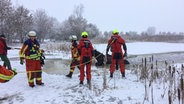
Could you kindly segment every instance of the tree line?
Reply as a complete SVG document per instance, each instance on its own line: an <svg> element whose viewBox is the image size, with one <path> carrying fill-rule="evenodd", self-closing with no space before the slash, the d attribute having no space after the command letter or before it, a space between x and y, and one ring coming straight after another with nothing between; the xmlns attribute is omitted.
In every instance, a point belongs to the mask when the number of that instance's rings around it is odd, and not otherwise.
<svg viewBox="0 0 184 104"><path fill-rule="evenodd" d="M11 0L1 0L0 3L0 34L2 34L6 35L8 43L9 42L16 42L14 41L22 42L24 41L29 31L32 30L36 31L38 40L42 43L45 39L49 39L57 41L58 40L66 40L71 35L77 35L79 38L82 31L88 31L90 35L90 38L94 37L99 34L99 30L96 25L87 22L87 20L82 16L83 10L83 5L76 6L73 12L74 13L70 15L67 20L66 20L61 23L55 18L48 15L45 10L41 9L37 10L33 13L28 9L22 5L17 7L14 7L11 2Z"/></svg>
<svg viewBox="0 0 184 104"><path fill-rule="evenodd" d="M22 5L20 6L13 6L11 2L11 0L1 0L0 3L0 34L4 34L7 38L7 42L11 43L14 42L23 42L27 37L27 33L31 30L33 30L37 32L37 37L40 42L42 42L46 39L50 39L51 41L55 41L68 40L69 35L77 35L78 38L80 38L81 32L85 30L86 31L90 34L89 37L95 41L104 42L102 41L106 42L108 38L112 35L112 31L105 31L104 33L100 32L100 31L96 25L88 22L82 15L84 11L84 6L81 4L75 7L73 12L65 21L61 22L60 22L55 18L48 15L44 9L40 9L33 12L32 12L28 9ZM125 33L121 32L120 31L120 35L124 37L126 40L131 41L146 41L163 41L176 40L174 41L182 40L183 38L184 33L179 33L161 32L158 34L156 34L156 28L154 27L149 27L146 31L139 34L137 32L131 31Z"/></svg>

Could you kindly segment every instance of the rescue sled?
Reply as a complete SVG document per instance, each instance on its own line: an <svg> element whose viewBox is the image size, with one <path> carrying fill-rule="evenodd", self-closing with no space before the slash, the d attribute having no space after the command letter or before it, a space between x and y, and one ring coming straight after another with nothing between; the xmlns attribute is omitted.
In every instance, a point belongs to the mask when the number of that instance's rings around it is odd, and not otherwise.
<svg viewBox="0 0 184 104"><path fill-rule="evenodd" d="M4 83L12 79L17 73L15 71L6 69L5 67L0 65L0 83Z"/></svg>

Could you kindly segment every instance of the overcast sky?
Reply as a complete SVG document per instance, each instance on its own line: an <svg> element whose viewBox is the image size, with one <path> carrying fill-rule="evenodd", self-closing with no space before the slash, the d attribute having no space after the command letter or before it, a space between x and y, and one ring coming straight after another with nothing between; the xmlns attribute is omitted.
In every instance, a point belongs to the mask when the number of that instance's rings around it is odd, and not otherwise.
<svg viewBox="0 0 184 104"><path fill-rule="evenodd" d="M12 0L13 4L16 5L23 5L30 10L34 11L38 9L45 9L48 15L57 18L61 23L65 20L72 14L75 7L81 4L84 6L84 10L83 17L87 19L89 23L91 23L96 24L96 25L102 32L106 31L110 31L116 29L120 31L126 32L131 31L136 31L139 33L143 31L146 31L148 27L155 27L157 32L161 31L164 32L184 32L184 0Z"/></svg>

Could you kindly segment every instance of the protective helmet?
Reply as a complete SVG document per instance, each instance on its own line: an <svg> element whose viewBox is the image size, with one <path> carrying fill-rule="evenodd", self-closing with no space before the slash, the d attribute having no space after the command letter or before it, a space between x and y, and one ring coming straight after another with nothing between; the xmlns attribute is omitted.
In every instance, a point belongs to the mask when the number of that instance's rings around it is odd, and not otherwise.
<svg viewBox="0 0 184 104"><path fill-rule="evenodd" d="M119 34L118 30L113 30L112 34L115 35L115 34Z"/></svg>
<svg viewBox="0 0 184 104"><path fill-rule="evenodd" d="M35 37L36 36L36 32L34 31L30 31L28 34L29 37Z"/></svg>
<svg viewBox="0 0 184 104"><path fill-rule="evenodd" d="M77 36L75 35L73 35L68 38L71 40L77 40Z"/></svg>
<svg viewBox="0 0 184 104"><path fill-rule="evenodd" d="M82 32L81 36L83 37L84 36L88 36L88 34L85 30L84 32Z"/></svg>

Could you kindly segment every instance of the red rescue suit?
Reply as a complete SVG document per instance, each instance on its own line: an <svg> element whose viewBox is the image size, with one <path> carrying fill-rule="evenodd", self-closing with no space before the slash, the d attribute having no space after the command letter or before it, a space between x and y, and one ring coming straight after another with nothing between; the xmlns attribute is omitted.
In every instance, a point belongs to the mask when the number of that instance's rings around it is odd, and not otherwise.
<svg viewBox="0 0 184 104"><path fill-rule="evenodd" d="M107 49L106 53L108 53L108 52L111 47L112 56L111 60L110 73L113 73L115 70L115 65L117 60L117 64L121 65L120 66L120 69L121 73L125 73L125 67L123 62L123 58L124 56L122 50L122 44L123 46L124 52L125 52L127 51L124 39L122 38L118 35L113 35L108 42Z"/></svg>
<svg viewBox="0 0 184 104"><path fill-rule="evenodd" d="M78 51L81 57L80 58L80 81L83 81L84 79L84 75L85 77L84 72L84 67L86 66L87 81L88 79L90 82L91 78L91 69L92 61L93 51L94 49L91 42L89 41L87 37L83 37L80 41L78 47Z"/></svg>
<svg viewBox="0 0 184 104"><path fill-rule="evenodd" d="M40 59L42 52L39 47L40 47L40 45L36 39L35 38L33 42L31 39L29 39L25 41L21 49L19 55L20 53L20 59L25 59L26 61L26 68L28 80L29 86L34 86L34 78L36 78L36 84L38 84L42 83L42 77L41 75L42 73Z"/></svg>

